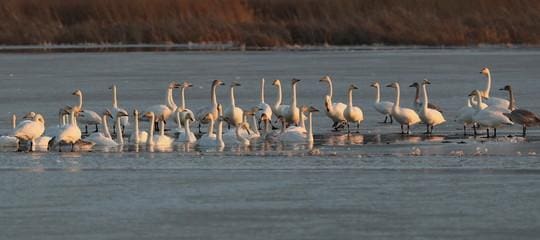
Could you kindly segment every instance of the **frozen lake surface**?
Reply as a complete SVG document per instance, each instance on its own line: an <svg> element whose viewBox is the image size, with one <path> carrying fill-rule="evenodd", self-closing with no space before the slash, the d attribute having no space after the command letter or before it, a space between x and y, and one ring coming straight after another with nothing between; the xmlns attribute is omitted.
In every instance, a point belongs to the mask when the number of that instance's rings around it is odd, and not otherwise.
<svg viewBox="0 0 540 240"><path fill-rule="evenodd" d="M192 109L209 104L210 82L220 78L228 84L235 80L243 84L236 89L237 104L247 109L258 103L259 78L266 77L266 100L273 104L276 93L270 81L277 78L284 82L284 102L289 103L289 80L294 77L302 79L298 86L298 104L312 105L324 112L314 114L315 142L312 146L271 143L256 140L250 148L226 147L223 152L182 145L167 149L151 149L129 146L80 152L16 152L12 149L2 149L0 156L0 237L10 239L128 239L143 238L260 239L341 239L345 238L410 239L483 239L536 238L540 233L540 192L537 186L540 182L540 130L531 127L527 138L515 137L522 131L519 126L499 129L497 139L462 137L462 127L453 121L457 110L466 103L466 96L474 89L484 89L487 82L479 72L482 67L490 67L493 75L492 96L507 97L499 88L510 83L514 89L519 107L540 113L537 97L540 51L528 49L389 49L356 51L178 52L79 53L0 53L0 133L9 134L11 113L21 115L29 111L42 112L48 126L56 125L58 107L77 103L71 93L79 87L85 94L85 108L100 111L111 105L109 85L117 84L120 106L130 110L164 103L167 83L172 80L193 82L194 88L187 90L187 106ZM399 80L402 86L402 106L411 106L415 92L408 85L424 78L430 79L430 100L443 108L447 123L435 129L435 136L424 136L424 126L414 126L412 136L400 136L399 125L380 124L384 118L373 110L374 89L368 85L377 79L384 84ZM359 132L350 135L330 131L331 121L325 116L323 102L326 86L318 81L325 74L334 79L334 101L346 102L345 90L352 82L360 88L354 95L355 103L363 108L365 119ZM228 106L228 86L218 89L218 99ZM382 91L383 100L393 100L393 91L386 87Z"/></svg>

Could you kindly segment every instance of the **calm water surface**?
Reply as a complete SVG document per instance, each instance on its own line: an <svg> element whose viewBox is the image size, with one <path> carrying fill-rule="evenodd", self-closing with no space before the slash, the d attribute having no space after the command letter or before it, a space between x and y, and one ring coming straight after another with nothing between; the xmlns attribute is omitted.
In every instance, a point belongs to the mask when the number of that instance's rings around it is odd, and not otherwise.
<svg viewBox="0 0 540 240"><path fill-rule="evenodd" d="M57 108L77 102L70 92L78 88L84 91L86 108L98 111L110 106L110 84L118 85L120 106L129 110L164 103L167 82L189 80L195 86L187 91L187 106L193 109L209 103L209 86L212 79L242 82L236 91L237 103L246 109L258 103L259 78L267 78L266 102L273 102L276 94L269 81L278 78L284 80L284 101L289 102L289 82L292 77L303 79L298 86L299 103L323 109L322 97L327 88L317 80L328 74L334 78L334 101L346 101L345 90L352 82L361 88L355 94L355 103L363 108L365 119L359 132L351 136L330 131L330 122L322 112L314 116L315 142L313 146L273 144L257 141L249 148L226 147L222 152L177 144L172 149L150 149L131 146L70 153L45 152L25 153L3 148L0 157L0 239L159 239L164 238L235 239L339 239L347 238L402 239L536 239L540 233L539 170L540 130L532 128L527 138L515 137L521 128L517 126L499 130L499 139L486 139L461 136L461 126L453 122L456 111L466 103L466 95L473 89L485 87L486 81L478 72L485 66L492 68L493 78L492 96L507 97L497 89L511 83L520 107L540 113L537 97L540 51L523 49L460 49L456 50L411 50L274 52L161 52L0 54L0 133L9 134L10 115L38 111L44 114L48 126L55 125ZM422 126L413 127L413 136L399 136L399 126L379 124L384 119L372 109L374 90L368 86L374 79L386 83L398 80L402 85L402 105L411 106L414 93L407 85L425 78L431 79L430 94L432 101L444 108L447 124L436 128L436 136L426 137ZM228 105L228 87L222 87L218 92L219 100ZM393 91L385 87L382 98L393 100Z"/></svg>

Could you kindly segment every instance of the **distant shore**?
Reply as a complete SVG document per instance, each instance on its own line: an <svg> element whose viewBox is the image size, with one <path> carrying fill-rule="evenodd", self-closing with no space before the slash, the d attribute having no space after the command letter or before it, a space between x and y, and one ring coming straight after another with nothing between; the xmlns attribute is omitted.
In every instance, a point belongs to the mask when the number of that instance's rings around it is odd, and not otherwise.
<svg viewBox="0 0 540 240"><path fill-rule="evenodd" d="M218 43L227 49L290 49L299 46L350 46L377 45L446 46L477 46L481 44L507 45L540 45L540 28L537 23L540 15L540 1L532 0L464 0L444 1L422 0L294 0L196 0L77 0L73 1L51 0L5 0L0 3L0 45L89 45L106 46L152 44L174 46L191 43Z"/></svg>

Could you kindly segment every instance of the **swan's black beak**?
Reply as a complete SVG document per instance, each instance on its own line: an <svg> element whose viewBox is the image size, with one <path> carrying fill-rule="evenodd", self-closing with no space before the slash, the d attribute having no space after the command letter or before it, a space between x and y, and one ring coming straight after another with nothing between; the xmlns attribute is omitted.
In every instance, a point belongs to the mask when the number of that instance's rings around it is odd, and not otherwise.
<svg viewBox="0 0 540 240"><path fill-rule="evenodd" d="M292 81L293 85L294 84L300 81L300 79L293 78Z"/></svg>
<svg viewBox="0 0 540 240"><path fill-rule="evenodd" d="M393 85L392 84L388 84L388 85L385 86L387 87L393 87Z"/></svg>

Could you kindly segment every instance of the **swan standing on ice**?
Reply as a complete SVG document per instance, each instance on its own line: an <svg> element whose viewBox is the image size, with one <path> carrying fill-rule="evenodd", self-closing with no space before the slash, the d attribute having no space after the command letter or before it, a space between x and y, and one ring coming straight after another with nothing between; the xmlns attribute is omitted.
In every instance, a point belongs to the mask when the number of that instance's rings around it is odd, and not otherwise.
<svg viewBox="0 0 540 240"><path fill-rule="evenodd" d="M509 107L510 103L509 101L501 98L491 97L490 98L490 93L492 82L492 77L490 71L487 67L486 67L482 69L480 73L486 77L487 77L487 82L486 89L482 91L480 91L482 97L486 99L485 102L488 106L498 107L503 108L505 109Z"/></svg>
<svg viewBox="0 0 540 240"><path fill-rule="evenodd" d="M198 127L199 131L200 134L201 132L201 124L207 124L210 122L210 118L211 118L215 121L218 117L218 110L217 108L218 104L216 95L216 91L217 87L221 85L225 85L224 81L219 80L215 80L212 82L211 91L211 106L204 107L197 110L195 115L196 119L199 123Z"/></svg>
<svg viewBox="0 0 540 240"><path fill-rule="evenodd" d="M265 102L265 94L264 96L265 88L265 79L263 78L261 79L260 94L260 103L256 106L257 110L256 113L256 117L258 121L257 127L260 128L260 123L263 122L271 122L273 111L270 105L266 103Z"/></svg>
<svg viewBox="0 0 540 240"><path fill-rule="evenodd" d="M459 109L455 121L463 124L463 132L465 137L467 134L466 132L467 126L472 125L475 130L473 117L475 113L476 115L476 110L477 109L473 108L472 101L473 96L469 96L467 101L467 105L466 105Z"/></svg>
<svg viewBox="0 0 540 240"><path fill-rule="evenodd" d="M341 102L334 103L332 102L333 92L333 86L331 78L329 76L325 76L319 80L321 81L319 82L327 83L328 85L328 93L329 94L325 95L325 99L324 103L326 111L326 115L333 121L333 123L332 127L336 130L343 126L343 123L347 121L344 115L345 107L346 109L347 105Z"/></svg>
<svg viewBox="0 0 540 240"><path fill-rule="evenodd" d="M421 100L420 102L420 89L421 87L419 83L417 82L415 82L408 87L414 87L416 91L415 93L414 108L417 112L420 112L422 109L424 104ZM430 103L428 103L428 108L438 111L438 112L443 113L442 109L438 106L434 104Z"/></svg>
<svg viewBox="0 0 540 240"><path fill-rule="evenodd" d="M167 88L165 102L165 104L160 104L151 106L145 109L145 114L149 112L153 112L155 118L153 123L155 128L160 128L157 126L159 121L163 121L163 128L166 123L166 122L174 111L175 111L177 107L176 106L172 100L172 95L173 89L178 88L179 88L179 84L175 82L170 82Z"/></svg>
<svg viewBox="0 0 540 240"><path fill-rule="evenodd" d="M134 144L146 144L148 139L148 134L145 130L141 131L139 129L139 114L138 110L135 109L133 112L134 120L134 131L131 135L130 138L130 142Z"/></svg>
<svg viewBox="0 0 540 240"><path fill-rule="evenodd" d="M488 107L484 109L481 109L482 99L480 90L474 90L470 95L476 96L476 100L477 104L475 105L477 112L473 117L473 120L481 127L486 127L487 137L490 138L489 128L493 128L493 136L491 137L496 137L496 129L501 126L508 125L513 125L513 122L507 117L503 113L500 109Z"/></svg>
<svg viewBox="0 0 540 240"><path fill-rule="evenodd" d="M540 118L534 113L530 111L521 108L517 109L515 105L515 100L512 89L510 85L504 86L506 87L499 89L503 91L508 91L509 95L509 103L510 101L509 107L510 113L502 113L508 118L515 123L522 125L522 136L525 137L526 135L526 129L531 126L540 125Z"/></svg>
<svg viewBox="0 0 540 240"><path fill-rule="evenodd" d="M198 140L193 132L191 132L190 126L190 122L194 121L194 117L193 114L190 113L185 110L184 110L186 114L185 119L184 127L184 131L179 134L176 140L177 142L194 143Z"/></svg>
<svg viewBox="0 0 540 240"><path fill-rule="evenodd" d="M390 119L390 123L393 123L393 119L391 114L394 103L387 101L381 101L380 98L380 91L381 91L379 82L375 82L370 85L370 86L376 89L376 96L375 100L374 105L373 105L376 111L386 116L385 117L384 123L387 123L388 118Z"/></svg>
<svg viewBox="0 0 540 240"><path fill-rule="evenodd" d="M229 129L231 125L235 127L236 127L241 123L243 122L244 113L242 109L236 106L235 102L234 89L237 86L241 86L241 84L233 81L230 87L230 106L225 110L224 117L227 122L228 122L229 127Z"/></svg>
<svg viewBox="0 0 540 240"><path fill-rule="evenodd" d="M24 121L19 124L13 131L13 135L20 140L30 141L30 151L34 151L36 144L35 140L43 134L45 130L45 120L40 114L36 114L33 120L29 121Z"/></svg>
<svg viewBox="0 0 540 240"><path fill-rule="evenodd" d="M108 117L113 118L111 111L107 110L105 110L102 115L102 120L103 124L102 129L103 132L99 132L93 133L87 137L86 136L85 140L93 143L97 146L118 146L118 143L113 140L108 127ZM123 113L121 112L116 112L121 114ZM120 119L117 120L121 121Z"/></svg>
<svg viewBox="0 0 540 240"><path fill-rule="evenodd" d="M434 126L440 125L446 121L443 116L441 112L437 110L429 108L429 103L427 89L426 85L431 84L427 79L424 79L421 85L422 85L423 95L423 104L421 104L421 108L418 114L422 122L426 124L426 134L431 134L433 130Z"/></svg>
<svg viewBox="0 0 540 240"><path fill-rule="evenodd" d="M86 109L83 111L83 95L82 90L78 89L71 94L79 97L79 103L75 110L78 114L76 117L77 117L79 123L81 123L85 125L85 133L88 133L88 125L95 125L95 132L99 131L98 130L98 125L102 124L100 115L98 114L94 111Z"/></svg>
<svg viewBox="0 0 540 240"><path fill-rule="evenodd" d="M307 133L302 131L288 130L288 129L282 132L279 137L279 140L283 142L305 142L312 143L314 139L313 137L312 120L312 112L316 112L320 111L313 107L302 107L302 111L304 112L308 112L308 129Z"/></svg>
<svg viewBox="0 0 540 240"><path fill-rule="evenodd" d="M284 116L285 112L287 112L290 107L289 105L285 105L281 104L282 102L282 89L281 82L279 79L275 79L272 84L272 85L276 87L277 92L277 96L276 101L271 107L272 107L273 114L277 116L279 118Z"/></svg>
<svg viewBox="0 0 540 240"><path fill-rule="evenodd" d="M344 115L345 119L347 122L347 130L349 134L350 132L350 124L352 123L356 123L357 129L358 132L359 130L360 124L364 119L363 113L361 109L359 107L353 106L352 99L352 91L359 88L354 85L353 84L349 86L347 94L348 94L348 104L344 111L343 115Z"/></svg>
<svg viewBox="0 0 540 240"><path fill-rule="evenodd" d="M288 125L293 124L297 126L298 126L300 118L300 111L297 105L297 101L296 86L300 79L292 79L291 84L291 92L292 94L290 107L288 108L286 112L282 113Z"/></svg>
<svg viewBox="0 0 540 240"><path fill-rule="evenodd" d="M11 135L7 135L9 136L0 136L0 147L17 147L18 149L19 144L19 140L18 138ZM16 128L16 120L17 118L15 114L12 114L11 120L12 122L12 129L15 130Z"/></svg>
<svg viewBox="0 0 540 240"><path fill-rule="evenodd" d="M190 109L186 108L185 91L187 89L192 87L193 86L190 82L184 81L180 86L180 107L177 108L176 111L179 115L175 120L176 123L182 125L180 126L184 126L188 114L189 114L193 115L190 117L194 118L194 114L193 113ZM194 122L193 118L191 121Z"/></svg>
<svg viewBox="0 0 540 240"><path fill-rule="evenodd" d="M197 145L203 147L214 147L223 148L225 145L223 139L222 133L223 129L222 108L221 104L218 104L217 109L219 113L219 118L217 119L218 123L217 133L215 135L213 132L214 118L209 118L210 122L210 124L208 132L202 136L201 137L197 142Z"/></svg>
<svg viewBox="0 0 540 240"><path fill-rule="evenodd" d="M395 82L386 86L386 87L390 87L395 89L396 93L396 99L394 104L392 108L392 115L395 120L400 123L401 127L401 133L404 134L404 131L403 126L406 125L407 127L407 132L405 133L409 134L410 132L410 126L414 125L420 122L421 120L418 115L415 111L409 108L404 108L400 107L400 88L399 83Z"/></svg>
<svg viewBox="0 0 540 240"><path fill-rule="evenodd" d="M125 131L125 127L129 126L129 118L127 110L118 107L117 94L117 87L116 85L112 85L112 86L108 88L112 90L112 109L111 113L113 117L117 117L117 112L123 112L123 116L119 119L121 119L121 128L122 126L121 132L124 133ZM113 133L116 134L116 126L117 125L113 126ZM116 118L113 118L113 121L116 122Z"/></svg>

